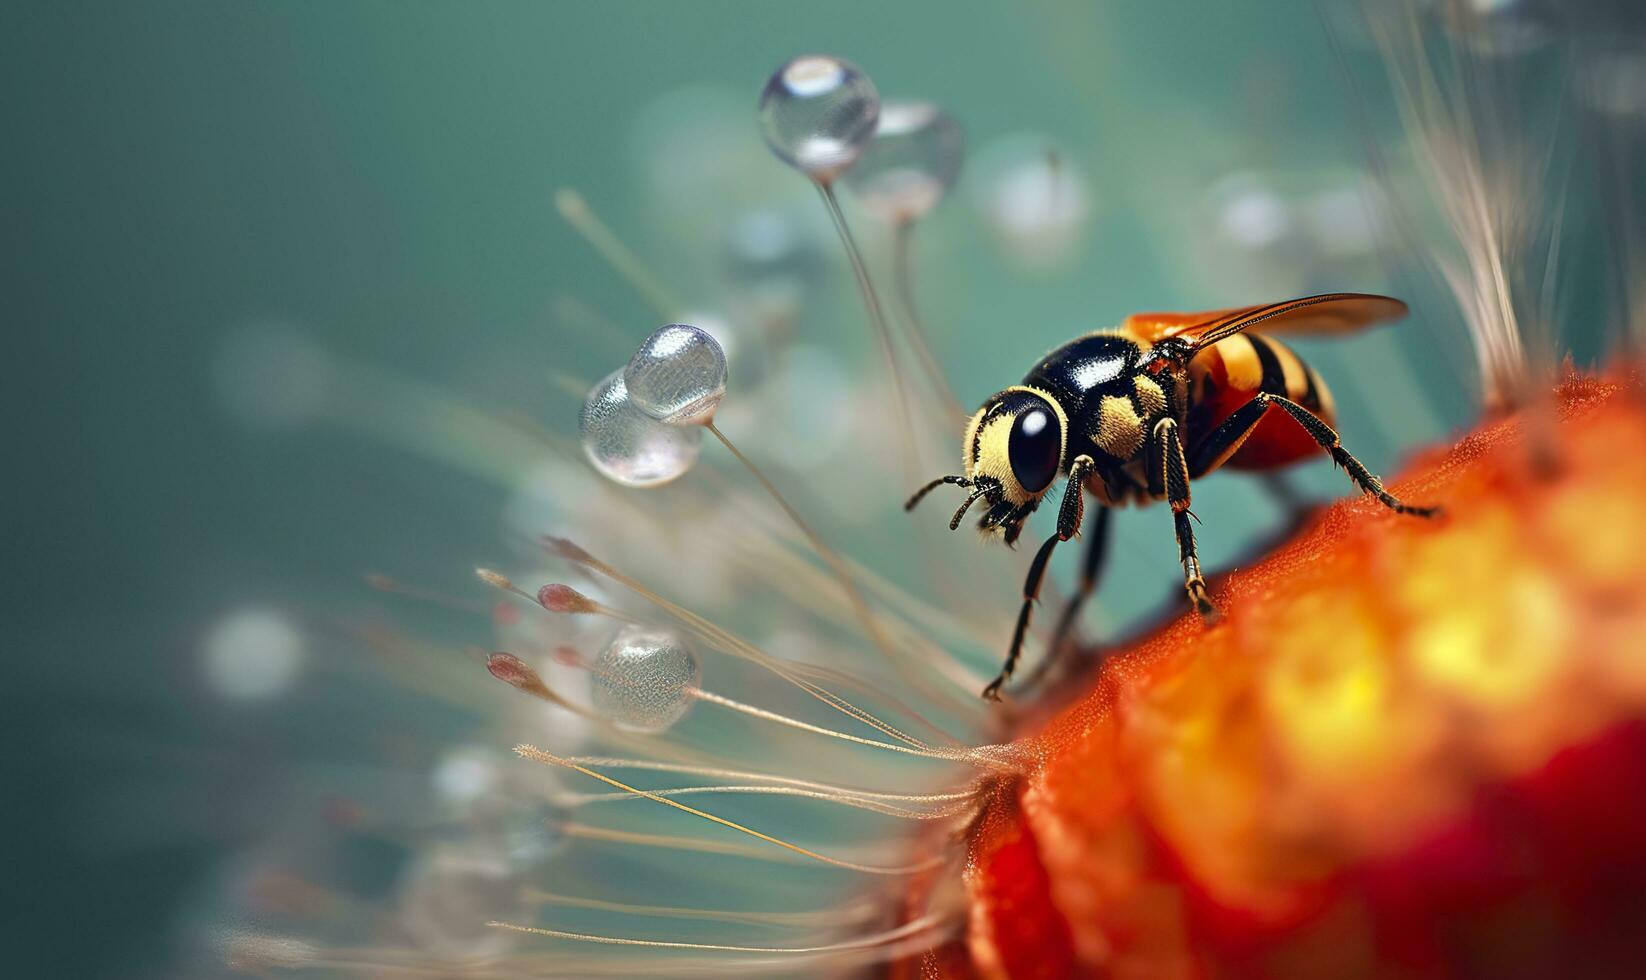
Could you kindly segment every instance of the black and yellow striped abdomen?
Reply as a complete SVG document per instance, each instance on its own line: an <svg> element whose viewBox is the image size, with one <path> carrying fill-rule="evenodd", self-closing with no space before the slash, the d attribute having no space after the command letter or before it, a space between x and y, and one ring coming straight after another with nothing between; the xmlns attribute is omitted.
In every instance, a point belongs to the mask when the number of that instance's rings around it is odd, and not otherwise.
<svg viewBox="0 0 1646 980"><path fill-rule="evenodd" d="M1223 339L1195 359L1189 366L1190 407L1187 418L1190 445L1215 429L1217 425L1259 392L1285 397L1305 407L1331 425L1335 425L1335 406L1324 380L1293 351L1274 338L1253 332ZM1241 448L1224 465L1245 469L1260 469L1281 466L1322 452L1318 444L1285 414L1275 409L1261 422Z"/></svg>

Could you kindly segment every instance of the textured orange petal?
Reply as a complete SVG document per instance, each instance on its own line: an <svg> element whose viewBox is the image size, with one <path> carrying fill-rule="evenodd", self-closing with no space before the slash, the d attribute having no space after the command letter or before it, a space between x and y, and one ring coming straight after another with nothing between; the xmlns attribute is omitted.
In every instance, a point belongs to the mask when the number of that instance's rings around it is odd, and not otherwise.
<svg viewBox="0 0 1646 980"><path fill-rule="evenodd" d="M1646 409L1633 385L1575 378L1562 387L1544 443L1529 444L1526 418L1498 420L1412 468L1395 486L1405 499L1446 506L1438 521L1397 517L1364 500L1341 501L1277 553L1216 583L1223 619L1210 628L1187 616L1110 657L1082 697L1026 729L1021 745L1042 762L989 805L972 833L966 941L925 962L924 976L1050 977L1098 973L1120 977L1272 976L1629 975L1640 962L1646 928L1646 601L1635 566L1646 549Z"/></svg>

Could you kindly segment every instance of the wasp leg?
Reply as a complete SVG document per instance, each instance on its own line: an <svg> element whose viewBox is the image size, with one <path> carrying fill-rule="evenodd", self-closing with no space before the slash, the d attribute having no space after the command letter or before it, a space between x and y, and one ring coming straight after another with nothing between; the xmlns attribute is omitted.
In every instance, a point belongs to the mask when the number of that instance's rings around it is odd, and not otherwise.
<svg viewBox="0 0 1646 980"><path fill-rule="evenodd" d="M1234 412L1196 447L1190 471L1196 477L1218 467L1236 452L1262 419L1271 405L1280 407L1329 453L1336 464L1344 469L1360 489L1397 513L1428 517L1438 513L1439 508L1409 505L1387 492L1378 478L1342 447L1337 433L1321 419L1299 404L1283 397L1264 392L1260 392Z"/></svg>
<svg viewBox="0 0 1646 980"><path fill-rule="evenodd" d="M1148 472L1151 494L1167 498L1173 513L1175 535L1178 544L1186 592L1195 609L1204 616L1216 613L1201 571L1191 521L1190 471L1175 420L1167 418L1156 424L1151 440L1155 453L1153 463Z"/></svg>
<svg viewBox="0 0 1646 980"><path fill-rule="evenodd" d="M1020 686L1026 689L1037 686L1061 658L1065 649L1065 643L1084 604L1095 591L1107 548L1111 508L1099 505L1094 511L1092 520L1087 529L1089 536L1086 544L1078 590L1066 602L1046 653L1031 675Z"/></svg>
<svg viewBox="0 0 1646 980"><path fill-rule="evenodd" d="M1031 563L1023 589L1023 602L1015 625L1013 637L1006 659L999 674L987 685L982 694L985 699L998 700L1000 689L1011 676L1020 657L1025 636L1051 554L1057 544L1075 537L1078 533L1083 514L1083 479L1095 464L1091 456L1081 455L1072 463L1060 507L1056 532L1043 543Z"/></svg>

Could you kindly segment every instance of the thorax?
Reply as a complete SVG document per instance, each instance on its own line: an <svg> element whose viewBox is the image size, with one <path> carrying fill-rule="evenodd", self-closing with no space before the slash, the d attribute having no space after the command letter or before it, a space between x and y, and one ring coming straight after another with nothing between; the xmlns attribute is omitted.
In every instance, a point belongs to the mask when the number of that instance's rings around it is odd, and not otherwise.
<svg viewBox="0 0 1646 980"><path fill-rule="evenodd" d="M1082 454L1091 456L1097 465L1086 486L1101 501L1114 506L1145 503L1149 500L1143 450L1159 421L1168 418L1183 422L1187 390L1184 378L1168 374L1153 378L1140 370L1147 346L1134 338L1116 331L1092 333L1063 345L1045 356L1025 377L1024 384L1045 391L1059 400L1069 420L1068 447L1064 457L1066 465Z"/></svg>

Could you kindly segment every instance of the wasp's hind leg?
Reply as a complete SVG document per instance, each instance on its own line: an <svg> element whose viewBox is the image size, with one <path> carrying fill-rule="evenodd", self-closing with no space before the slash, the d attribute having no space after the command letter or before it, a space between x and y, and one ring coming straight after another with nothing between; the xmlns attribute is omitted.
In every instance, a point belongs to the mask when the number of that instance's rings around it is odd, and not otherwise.
<svg viewBox="0 0 1646 980"><path fill-rule="evenodd" d="M1341 445L1338 434L1324 421L1304 407L1286 398L1261 391L1233 413L1197 446L1190 468L1191 474L1198 476L1216 468L1236 452L1262 419L1271 405L1280 407L1314 439L1350 477L1362 491L1397 513L1428 517L1438 513L1439 508L1409 505L1387 491L1379 479Z"/></svg>
<svg viewBox="0 0 1646 980"><path fill-rule="evenodd" d="M1010 648L1000 673L982 691L984 699L999 700L1000 689L1011 676L1020 657L1025 636L1051 554L1057 544L1075 537L1078 533L1083 511L1083 482L1086 475L1095 464L1091 457L1083 455L1076 458L1071 466L1058 516L1057 531L1043 543L1031 563L1023 589L1023 602L1018 615Z"/></svg>
<svg viewBox="0 0 1646 980"><path fill-rule="evenodd" d="M1085 533L1089 535L1085 548L1080 579L1077 590L1066 602L1045 655L1021 687L1032 688L1041 682L1063 655L1066 642L1081 609L1095 590L1107 551L1111 511L1109 507L1099 505L1094 510L1092 520Z"/></svg>
<svg viewBox="0 0 1646 980"><path fill-rule="evenodd" d="M1151 438L1153 458L1148 471L1151 495L1168 499L1173 514L1175 535L1178 544L1187 595L1198 613L1209 616L1216 613L1200 568L1190 513L1190 472L1175 420L1168 418L1157 423Z"/></svg>

